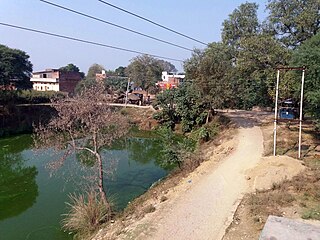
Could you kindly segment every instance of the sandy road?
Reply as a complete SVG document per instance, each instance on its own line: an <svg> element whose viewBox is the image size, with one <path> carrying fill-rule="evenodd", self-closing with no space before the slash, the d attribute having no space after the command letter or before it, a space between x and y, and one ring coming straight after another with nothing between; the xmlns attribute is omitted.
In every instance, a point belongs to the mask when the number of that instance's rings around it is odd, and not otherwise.
<svg viewBox="0 0 320 240"><path fill-rule="evenodd" d="M238 132L235 138L225 141L207 156L211 160L203 162L194 172L189 174L187 178L183 179L166 193L167 199L164 203L155 203L156 211L146 215L140 220L134 222L125 228L122 234L118 235L115 239L120 239L129 240L133 239L144 240L220 240L224 235L226 229L231 222L238 205L244 194L250 190L249 182L246 178L245 173L248 169L255 167L261 159L263 151L263 138L261 130L256 121L262 119L269 114L240 111L242 112L236 112L224 113L234 121L238 126ZM226 154L232 149L233 149L229 155ZM98 239L109 239L107 238L95 238Z"/></svg>
<svg viewBox="0 0 320 240"><path fill-rule="evenodd" d="M248 191L248 184L244 173L246 170L255 166L261 158L263 150L263 139L261 130L253 121L249 119L246 113L232 113L227 115L232 118L239 126L236 148L218 167L204 176L185 192L181 193L176 200L166 207L167 209L156 215L152 221L154 232L145 234L141 239L149 239L158 240L162 239L193 240L203 240L208 239L217 240L222 238L230 222L240 200L244 193Z"/></svg>

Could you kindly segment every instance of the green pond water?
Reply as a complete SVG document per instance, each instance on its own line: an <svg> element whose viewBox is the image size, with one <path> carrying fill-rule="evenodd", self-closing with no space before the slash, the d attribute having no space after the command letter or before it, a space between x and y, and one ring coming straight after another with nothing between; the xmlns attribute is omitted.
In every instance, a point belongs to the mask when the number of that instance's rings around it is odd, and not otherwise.
<svg viewBox="0 0 320 240"><path fill-rule="evenodd" d="M90 166L85 166L78 161L75 156L70 156L62 167L51 176L49 171L46 167L49 162L57 159L57 155L49 150L38 152L33 151L31 146L32 140L30 135L23 135L15 137L0 139L0 240L21 240L72 239L71 235L62 231L60 227L61 215L67 211L65 202L69 202L68 193L80 192L84 188L83 181L83 176L90 176ZM159 167L156 163L159 158L160 146L154 138L131 138L117 144L110 149L105 149L103 153L104 159L108 159L107 169L112 169L113 175L108 174L105 179L108 195L112 196L116 209L121 210L132 200L147 190L152 184L166 175L167 171Z"/></svg>

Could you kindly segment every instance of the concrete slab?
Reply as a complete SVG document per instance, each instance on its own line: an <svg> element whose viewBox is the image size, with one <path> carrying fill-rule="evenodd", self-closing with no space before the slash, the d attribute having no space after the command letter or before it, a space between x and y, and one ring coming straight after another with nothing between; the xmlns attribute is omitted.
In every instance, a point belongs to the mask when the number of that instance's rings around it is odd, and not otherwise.
<svg viewBox="0 0 320 240"><path fill-rule="evenodd" d="M260 236L259 240L320 240L320 226L309 224L296 220L281 217L273 216L269 216Z"/></svg>

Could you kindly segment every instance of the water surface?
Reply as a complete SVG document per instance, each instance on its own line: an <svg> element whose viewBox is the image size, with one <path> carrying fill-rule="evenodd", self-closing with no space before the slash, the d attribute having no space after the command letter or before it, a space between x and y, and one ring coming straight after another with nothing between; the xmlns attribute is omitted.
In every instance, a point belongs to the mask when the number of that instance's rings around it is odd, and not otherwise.
<svg viewBox="0 0 320 240"><path fill-rule="evenodd" d="M90 164L85 165L80 163L75 156L70 156L63 167L58 170L50 177L50 172L46 167L47 163L56 159L57 155L52 151L48 150L38 153L33 151L31 145L32 140L30 135L23 135L0 140L0 240L51 239L73 239L69 234L60 230L61 215L66 212L66 203L68 199L68 194L74 192L80 192L84 185L83 177L93 173L90 169ZM112 198L118 210L123 209L127 203L144 192L155 182L166 175L166 171L155 164L155 160L159 158L160 147L158 142L153 138L131 138L117 144L111 148L104 150L103 155L107 169L114 169L113 174L105 177L107 192Z"/></svg>

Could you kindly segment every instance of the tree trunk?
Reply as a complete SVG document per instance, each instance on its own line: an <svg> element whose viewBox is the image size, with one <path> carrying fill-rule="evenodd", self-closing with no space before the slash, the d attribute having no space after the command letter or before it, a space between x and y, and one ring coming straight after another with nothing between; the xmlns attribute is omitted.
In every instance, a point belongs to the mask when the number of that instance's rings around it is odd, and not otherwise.
<svg viewBox="0 0 320 240"><path fill-rule="evenodd" d="M101 197L101 198L105 204L108 208L110 211L111 209L111 207L109 201L107 200L106 193L104 189L103 171L103 165L101 157L99 153L97 152L95 153L98 163L98 170L99 174L98 187ZM111 211L110 212L111 214Z"/></svg>

